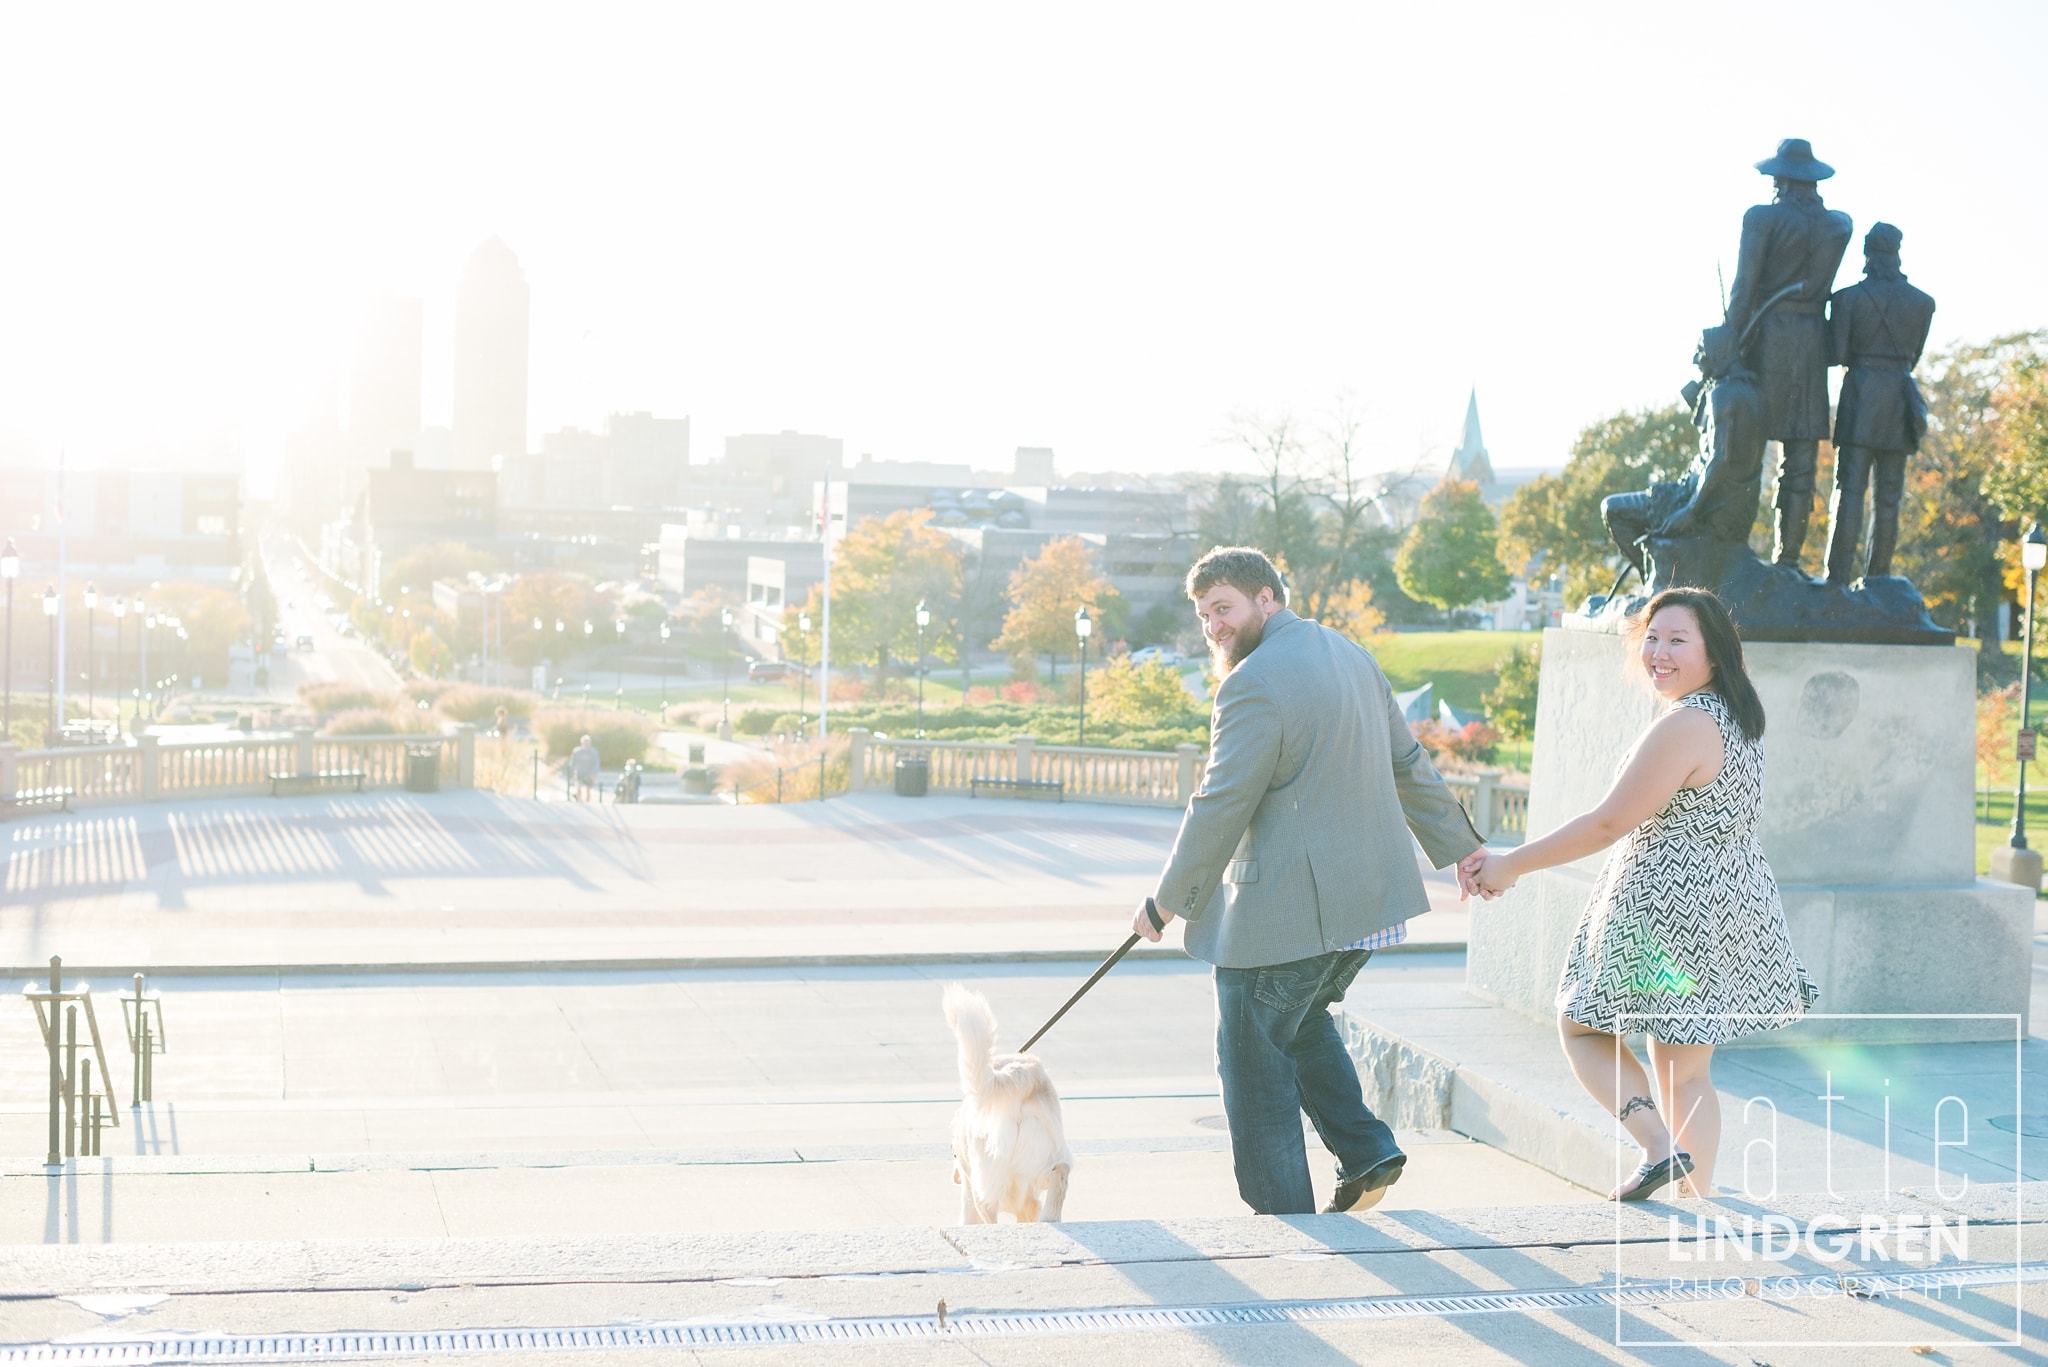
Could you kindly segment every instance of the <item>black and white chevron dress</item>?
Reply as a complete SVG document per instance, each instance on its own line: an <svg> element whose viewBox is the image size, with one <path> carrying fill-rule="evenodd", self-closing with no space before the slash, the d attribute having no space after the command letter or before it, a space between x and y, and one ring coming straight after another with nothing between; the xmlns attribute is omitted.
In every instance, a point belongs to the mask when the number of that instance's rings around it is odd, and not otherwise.
<svg viewBox="0 0 2048 1367"><path fill-rule="evenodd" d="M1718 694L1704 689L1677 700L1714 717L1724 742L1724 762L1714 781L1697 788L1679 790L1665 807L1622 839L1607 857L1579 923L1556 996L1559 1014L1608 1033L1642 1032L1669 1044L1713 1044L1789 1023L1810 1009L1819 994L1791 945L1779 891L1757 838L1763 796L1764 756L1761 745L1745 738Z"/></svg>

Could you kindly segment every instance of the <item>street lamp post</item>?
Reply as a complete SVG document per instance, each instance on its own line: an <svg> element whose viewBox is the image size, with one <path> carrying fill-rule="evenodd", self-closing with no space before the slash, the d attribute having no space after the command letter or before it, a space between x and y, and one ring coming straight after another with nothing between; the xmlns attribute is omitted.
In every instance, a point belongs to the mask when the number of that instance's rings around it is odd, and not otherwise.
<svg viewBox="0 0 2048 1367"><path fill-rule="evenodd" d="M0 722L0 743L11 743L12 627L15 582L20 572L20 557L10 537L0 553L0 579L4 579L6 586L6 614L4 703L0 703L0 716L4 716L4 722Z"/></svg>
<svg viewBox="0 0 2048 1367"><path fill-rule="evenodd" d="M1989 868L1993 878L2026 885L2040 891L2043 873L2043 857L2029 848L2025 833L2026 767L2033 755L2035 733L2030 726L2029 709L2034 630L2036 581L2040 571L2048 562L2048 536L2036 522L2020 542L2022 564L2027 573L2027 605L2023 645L2019 727L2016 747L2017 779L2011 832L2007 845L1993 850Z"/></svg>
<svg viewBox="0 0 2048 1367"><path fill-rule="evenodd" d="M1076 635L1079 647L1079 695L1080 701L1077 726L1077 745L1085 745L1086 672L1086 651L1093 624L1086 606L1082 605L1077 611L1074 621Z"/></svg>
<svg viewBox="0 0 2048 1367"><path fill-rule="evenodd" d="M590 651L594 643L594 621L587 618L583 627L586 640L586 648L582 704L586 710L589 706L590 678Z"/></svg>
<svg viewBox="0 0 2048 1367"><path fill-rule="evenodd" d="M806 718L805 699L808 670L807 638L813 622L808 611L799 614L799 681L798 738L802 740Z"/></svg>
<svg viewBox="0 0 2048 1367"><path fill-rule="evenodd" d="M917 605L915 614L918 631L918 654L917 667L918 689L917 697L918 707L918 738L923 740L925 733L924 716L925 633L930 621L930 614L926 601L921 598Z"/></svg>
<svg viewBox="0 0 2048 1367"><path fill-rule="evenodd" d="M620 652L617 662L617 674L615 694L615 711L623 711L623 651L626 628L625 619L615 619L615 628Z"/></svg>
<svg viewBox="0 0 2048 1367"><path fill-rule="evenodd" d="M732 610L728 607L720 609L722 672L722 707L719 740L730 741L732 734L729 713L729 682L731 653L729 635L733 622Z"/></svg>
<svg viewBox="0 0 2048 1367"><path fill-rule="evenodd" d="M672 631L669 621L665 617L659 626L661 681L661 715L665 720L667 704L667 650Z"/></svg>
<svg viewBox="0 0 2048 1367"><path fill-rule="evenodd" d="M94 655L97 596L95 583L89 582L84 593L84 601L88 614L87 650L88 654L87 671L88 696L87 721L91 722L95 715L95 664Z"/></svg>
<svg viewBox="0 0 2048 1367"><path fill-rule="evenodd" d="M55 740L56 717L55 713L56 625L59 604L55 586L47 586L43 601L47 627L46 699L46 730L51 741Z"/></svg>
<svg viewBox="0 0 2048 1367"><path fill-rule="evenodd" d="M122 724L122 703L119 684L122 678L122 656L124 625L127 612L127 599L118 595L111 606L116 623L116 657L115 661L116 707L115 728L118 737Z"/></svg>
<svg viewBox="0 0 2048 1367"><path fill-rule="evenodd" d="M149 634L157 626L154 614L143 615L143 601L138 597L138 625L139 659L137 695L137 715L141 715L145 703L151 704L153 717L154 690L148 671Z"/></svg>

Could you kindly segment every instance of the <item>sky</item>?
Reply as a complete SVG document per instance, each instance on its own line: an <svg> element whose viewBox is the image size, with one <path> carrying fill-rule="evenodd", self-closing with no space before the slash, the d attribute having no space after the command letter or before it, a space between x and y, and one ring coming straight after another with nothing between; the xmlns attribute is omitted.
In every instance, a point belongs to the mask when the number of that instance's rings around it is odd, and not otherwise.
<svg viewBox="0 0 2048 1367"><path fill-rule="evenodd" d="M518 252L533 291L529 438L626 409L692 417L695 458L713 459L730 433L794 429L843 436L848 454L1006 467L1016 445L1053 446L1062 471L1224 469L1240 461L1223 437L1236 413L1322 423L1341 397L1359 417L1368 464L1396 467L1449 451L1475 386L1495 466L1560 466L1579 428L1618 409L1667 403L1686 379L1697 329L1719 319L1716 264L1732 276L1741 213L1771 188L1751 165L1797 135L1839 171L1821 187L1831 207L1901 227L1906 272L1939 300L1935 342L2048 325L2048 189L2038 139L2048 120L2048 4L1799 4L1239 4L380 4L8 6L0 26L0 462L110 465L240 457L260 489L290 430L333 401L366 299L392 290L426 299L426 422L449 421L454 286L471 251L494 233Z"/></svg>

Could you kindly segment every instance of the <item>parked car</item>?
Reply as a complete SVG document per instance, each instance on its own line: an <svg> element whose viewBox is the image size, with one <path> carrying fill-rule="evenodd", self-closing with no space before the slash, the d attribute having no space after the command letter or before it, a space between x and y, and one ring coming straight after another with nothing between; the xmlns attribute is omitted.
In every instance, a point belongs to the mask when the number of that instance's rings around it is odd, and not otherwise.
<svg viewBox="0 0 2048 1367"><path fill-rule="evenodd" d="M1131 653L1132 663L1138 665L1156 662L1170 666L1180 666L1187 663L1186 657L1177 651L1165 646L1154 645L1143 647Z"/></svg>
<svg viewBox="0 0 2048 1367"><path fill-rule="evenodd" d="M315 646L314 637L310 634L299 634L296 639L296 647L302 650L313 650Z"/></svg>
<svg viewBox="0 0 2048 1367"><path fill-rule="evenodd" d="M750 682L785 681L795 676L796 671L795 666L786 661L774 660L755 660L748 665L747 675Z"/></svg>

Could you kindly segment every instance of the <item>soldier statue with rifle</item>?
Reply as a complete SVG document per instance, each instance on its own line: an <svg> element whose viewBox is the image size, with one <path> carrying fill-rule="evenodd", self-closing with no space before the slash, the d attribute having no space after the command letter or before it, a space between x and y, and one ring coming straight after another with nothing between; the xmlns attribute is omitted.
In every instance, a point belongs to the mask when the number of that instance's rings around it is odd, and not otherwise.
<svg viewBox="0 0 2048 1367"><path fill-rule="evenodd" d="M1833 168L1815 158L1806 139L1787 139L1757 169L1775 180L1774 202L1750 208L1744 216L1735 278L1723 325L1748 338L1743 359L1758 378L1763 398L1765 439L1782 444L1776 492L1776 563L1796 570L1807 531L1815 486L1819 442L1829 436L1828 355L1823 310L1854 228L1849 215L1824 207L1816 183L1833 175Z"/></svg>

